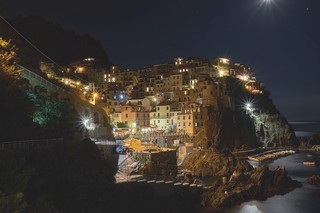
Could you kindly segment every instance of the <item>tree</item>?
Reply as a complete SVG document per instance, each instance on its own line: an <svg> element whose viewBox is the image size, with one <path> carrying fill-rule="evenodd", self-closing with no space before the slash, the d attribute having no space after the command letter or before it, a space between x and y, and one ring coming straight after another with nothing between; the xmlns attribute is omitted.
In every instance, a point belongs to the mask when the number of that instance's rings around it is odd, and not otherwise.
<svg viewBox="0 0 320 213"><path fill-rule="evenodd" d="M16 56L15 50L16 50L15 46L13 45L11 45L10 41L7 41L3 40L0 36L0 70L11 73L12 72L16 70L17 70L16 65L14 60Z"/></svg>

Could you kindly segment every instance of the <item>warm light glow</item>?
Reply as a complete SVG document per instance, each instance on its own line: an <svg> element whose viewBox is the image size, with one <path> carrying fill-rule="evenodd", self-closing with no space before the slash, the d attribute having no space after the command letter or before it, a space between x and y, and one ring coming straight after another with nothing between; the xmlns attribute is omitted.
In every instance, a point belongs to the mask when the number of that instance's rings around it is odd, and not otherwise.
<svg viewBox="0 0 320 213"><path fill-rule="evenodd" d="M248 81L249 77L248 75L242 75L241 78L241 80L246 81Z"/></svg>
<svg viewBox="0 0 320 213"><path fill-rule="evenodd" d="M229 62L230 60L226 58L220 58L220 62L225 64L229 64Z"/></svg>

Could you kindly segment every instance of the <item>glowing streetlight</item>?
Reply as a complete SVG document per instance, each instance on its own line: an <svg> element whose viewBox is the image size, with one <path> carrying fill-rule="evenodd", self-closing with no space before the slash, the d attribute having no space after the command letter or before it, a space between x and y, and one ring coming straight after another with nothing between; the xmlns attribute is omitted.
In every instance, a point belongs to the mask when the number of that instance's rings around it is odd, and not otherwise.
<svg viewBox="0 0 320 213"><path fill-rule="evenodd" d="M252 104L251 103L247 103L245 106L245 109L249 111L253 110L252 109Z"/></svg>
<svg viewBox="0 0 320 213"><path fill-rule="evenodd" d="M84 119L83 122L84 125L87 126L89 122L89 119Z"/></svg>

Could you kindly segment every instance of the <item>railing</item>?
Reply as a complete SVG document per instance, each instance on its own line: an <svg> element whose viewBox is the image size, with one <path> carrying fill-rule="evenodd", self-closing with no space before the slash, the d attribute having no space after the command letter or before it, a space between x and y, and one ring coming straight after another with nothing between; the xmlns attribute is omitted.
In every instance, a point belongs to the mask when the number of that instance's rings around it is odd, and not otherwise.
<svg viewBox="0 0 320 213"><path fill-rule="evenodd" d="M185 136L187 137L188 135L184 133L142 133L141 136L144 137L162 137L177 136Z"/></svg>
<svg viewBox="0 0 320 213"><path fill-rule="evenodd" d="M116 145L116 141L99 141L94 143L97 145Z"/></svg>
<svg viewBox="0 0 320 213"><path fill-rule="evenodd" d="M60 138L58 139L54 139L36 140L31 140L19 141L3 142L1 143L0 141L0 150L12 150L10 151L19 150L32 150L43 149L51 146L58 143L62 143L64 139Z"/></svg>
<svg viewBox="0 0 320 213"><path fill-rule="evenodd" d="M47 87L50 87L55 90L61 90L65 92L70 92L66 90L66 89L54 84L41 76L31 71L24 67L19 65L19 67L23 69L23 70L20 74L23 78L31 77L35 80L37 81L42 85L46 84Z"/></svg>

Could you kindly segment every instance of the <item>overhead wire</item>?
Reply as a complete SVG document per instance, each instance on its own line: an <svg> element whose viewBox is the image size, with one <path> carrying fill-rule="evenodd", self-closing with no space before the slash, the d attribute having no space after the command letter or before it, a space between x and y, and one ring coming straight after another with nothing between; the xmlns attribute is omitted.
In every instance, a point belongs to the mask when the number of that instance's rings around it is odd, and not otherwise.
<svg viewBox="0 0 320 213"><path fill-rule="evenodd" d="M2 16L0 14L0 18L10 27L20 36L28 43L37 51L50 61L60 68L62 71L63 69L63 67L61 66L56 62L48 56L42 51L37 47L23 35L8 21ZM78 76L76 76L71 73L68 74L70 74L78 79L80 79L80 80L88 83L89 85L90 83L90 82L81 78Z"/></svg>

